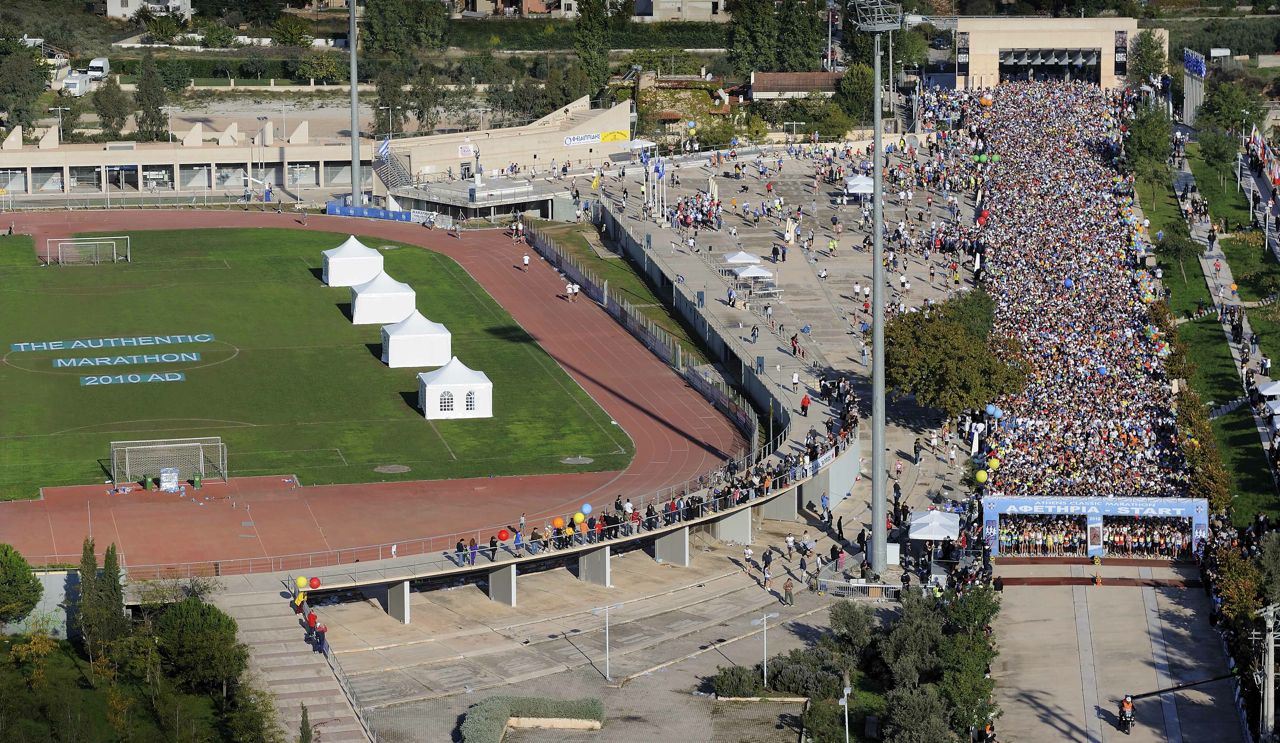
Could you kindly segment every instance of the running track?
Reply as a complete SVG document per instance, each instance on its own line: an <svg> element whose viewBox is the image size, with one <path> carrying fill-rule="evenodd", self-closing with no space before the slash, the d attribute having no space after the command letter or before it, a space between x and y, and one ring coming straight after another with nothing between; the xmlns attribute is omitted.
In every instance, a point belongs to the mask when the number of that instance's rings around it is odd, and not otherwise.
<svg viewBox="0 0 1280 743"><path fill-rule="evenodd" d="M458 239L411 224L312 215L304 229L291 214L227 211L40 212L15 218L18 232L33 235L39 251L48 239L82 232L239 227L291 228L375 237L426 247L453 258L495 298L633 439L637 456L622 472L353 485L295 487L278 477L233 479L231 483L206 486L204 506L167 494L138 493L108 497L104 485L44 489L43 499L0 504L0 542L10 543L34 560L57 555L74 562L84 537L92 534L100 551L114 541L132 566L268 557L399 542L399 556L451 548L455 533L477 530L487 543L489 526L514 523L524 511L532 527L551 515L575 510L585 499L600 505L618 496L637 498L688 480L745 449L745 441L732 424L593 303L568 304L556 297L564 291L560 278L530 249L533 270L527 274L517 267L526 249L496 231L469 233ZM441 535L434 542L412 540Z"/></svg>

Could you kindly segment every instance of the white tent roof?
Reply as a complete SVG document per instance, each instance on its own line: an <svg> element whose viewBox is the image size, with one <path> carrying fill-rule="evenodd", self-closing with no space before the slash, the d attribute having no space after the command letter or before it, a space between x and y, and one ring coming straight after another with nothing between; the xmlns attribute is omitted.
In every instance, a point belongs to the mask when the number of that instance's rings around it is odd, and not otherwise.
<svg viewBox="0 0 1280 743"><path fill-rule="evenodd" d="M357 295L368 296L411 294L415 291L407 284L396 280L386 273L382 272L369 281L351 288Z"/></svg>
<svg viewBox="0 0 1280 743"><path fill-rule="evenodd" d="M483 372L470 369L455 356L447 364L431 372L421 373L417 376L421 382L429 386L491 384L490 380Z"/></svg>
<svg viewBox="0 0 1280 743"><path fill-rule="evenodd" d="M923 540L931 540L956 539L959 534L959 515L935 510L912 513L909 534L910 539Z"/></svg>
<svg viewBox="0 0 1280 743"><path fill-rule="evenodd" d="M630 149L635 150L640 150L655 147L656 143L653 141L645 139L634 139L630 145Z"/></svg>
<svg viewBox="0 0 1280 743"><path fill-rule="evenodd" d="M860 184L874 185L874 181L871 177L859 174L857 174L847 178L845 183L846 187L850 187Z"/></svg>
<svg viewBox="0 0 1280 743"><path fill-rule="evenodd" d="M739 278L762 279L768 279L773 278L773 273L763 267L755 265L734 268L734 272Z"/></svg>
<svg viewBox="0 0 1280 743"><path fill-rule="evenodd" d="M386 325L383 329L390 337L411 336L423 336L450 335L449 330L442 324L430 320L415 309L410 315L397 323Z"/></svg>
<svg viewBox="0 0 1280 743"><path fill-rule="evenodd" d="M338 258L353 258L379 256L381 255L377 250L366 246L353 236L349 236L340 246L326 251L322 251L323 255L331 259Z"/></svg>
<svg viewBox="0 0 1280 743"><path fill-rule="evenodd" d="M761 263L761 259L757 256L743 251L738 251L725 256L724 262L728 264L757 264Z"/></svg>
<svg viewBox="0 0 1280 743"><path fill-rule="evenodd" d="M1259 393L1264 396L1273 396L1280 395L1280 381L1272 381L1259 386Z"/></svg>
<svg viewBox="0 0 1280 743"><path fill-rule="evenodd" d="M1272 400L1267 403L1271 415L1280 415L1280 401Z"/></svg>
<svg viewBox="0 0 1280 743"><path fill-rule="evenodd" d="M847 183L845 190L847 194L870 194L874 192L874 187L872 183Z"/></svg>

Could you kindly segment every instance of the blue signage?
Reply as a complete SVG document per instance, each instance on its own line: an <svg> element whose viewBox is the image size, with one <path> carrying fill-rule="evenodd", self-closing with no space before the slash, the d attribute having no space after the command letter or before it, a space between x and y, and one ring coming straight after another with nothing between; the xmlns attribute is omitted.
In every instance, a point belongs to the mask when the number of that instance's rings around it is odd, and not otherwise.
<svg viewBox="0 0 1280 743"><path fill-rule="evenodd" d="M1192 544L1196 545L1208 536L1208 505L1205 499L1182 498L1138 497L1107 498L1099 497L1010 497L990 496L982 499L984 526L983 535L993 555L998 555L1000 547L1000 517L1014 515L1078 516L1086 518L1089 556L1104 556L1103 518L1145 517L1184 518L1191 522Z"/></svg>
<svg viewBox="0 0 1280 743"><path fill-rule="evenodd" d="M373 207L345 206L336 201L326 202L326 214L333 216L356 217L408 222L413 221L411 211L391 210Z"/></svg>
<svg viewBox="0 0 1280 743"><path fill-rule="evenodd" d="M178 372L166 372L164 373L139 373L115 375L83 376L79 379L81 386L102 386L128 384L152 383L180 382L185 381L185 374Z"/></svg>
<svg viewBox="0 0 1280 743"><path fill-rule="evenodd" d="M55 351L85 349L123 348L196 343L206 343L214 341L214 335L210 333L199 333L156 336L146 336L60 340L17 343L11 344L11 352Z"/></svg>
<svg viewBox="0 0 1280 743"><path fill-rule="evenodd" d="M102 357L57 358L52 360L53 368L70 368L104 366L171 363L196 362L201 361L201 353L168 353Z"/></svg>

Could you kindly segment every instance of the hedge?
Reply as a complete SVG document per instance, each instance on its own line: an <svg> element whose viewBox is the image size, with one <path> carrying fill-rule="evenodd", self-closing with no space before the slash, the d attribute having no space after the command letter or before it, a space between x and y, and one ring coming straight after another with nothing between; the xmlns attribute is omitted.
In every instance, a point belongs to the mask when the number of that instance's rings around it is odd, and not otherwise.
<svg viewBox="0 0 1280 743"><path fill-rule="evenodd" d="M604 721L603 703L597 698L566 700L544 698L495 696L469 707L460 726L461 740L465 743L501 743L505 733L507 720L512 717L560 718Z"/></svg>
<svg viewBox="0 0 1280 743"><path fill-rule="evenodd" d="M479 19L475 20L453 20L447 25L446 44L464 49L561 50L573 48L573 21L553 19ZM726 48L728 44L728 24L701 22L662 22L658 23L630 23L623 31L610 33L610 48Z"/></svg>
<svg viewBox="0 0 1280 743"><path fill-rule="evenodd" d="M251 58L237 57L179 57L170 59L157 57L157 65L162 71L167 65L182 64L189 72L189 78L226 78L225 70L230 69L236 78L250 77L239 72ZM261 62L263 69L261 76L262 80L289 78L293 77L293 69L299 62L295 59L289 59L254 57L254 63ZM112 74L138 75L142 60L129 58L117 59L112 58Z"/></svg>

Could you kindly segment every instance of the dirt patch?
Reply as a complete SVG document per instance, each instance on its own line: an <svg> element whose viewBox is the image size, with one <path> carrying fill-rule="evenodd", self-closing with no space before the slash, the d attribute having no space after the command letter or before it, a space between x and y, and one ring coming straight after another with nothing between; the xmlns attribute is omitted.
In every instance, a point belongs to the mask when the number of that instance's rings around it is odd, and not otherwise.
<svg viewBox="0 0 1280 743"><path fill-rule="evenodd" d="M577 456L573 457L568 457L560 460L562 464L577 465L582 465L591 464L594 460L593 458L581 456Z"/></svg>
<svg viewBox="0 0 1280 743"><path fill-rule="evenodd" d="M381 465L374 468L374 471L383 474L400 474L408 472L412 469L407 466L395 464L391 464L387 465Z"/></svg>

